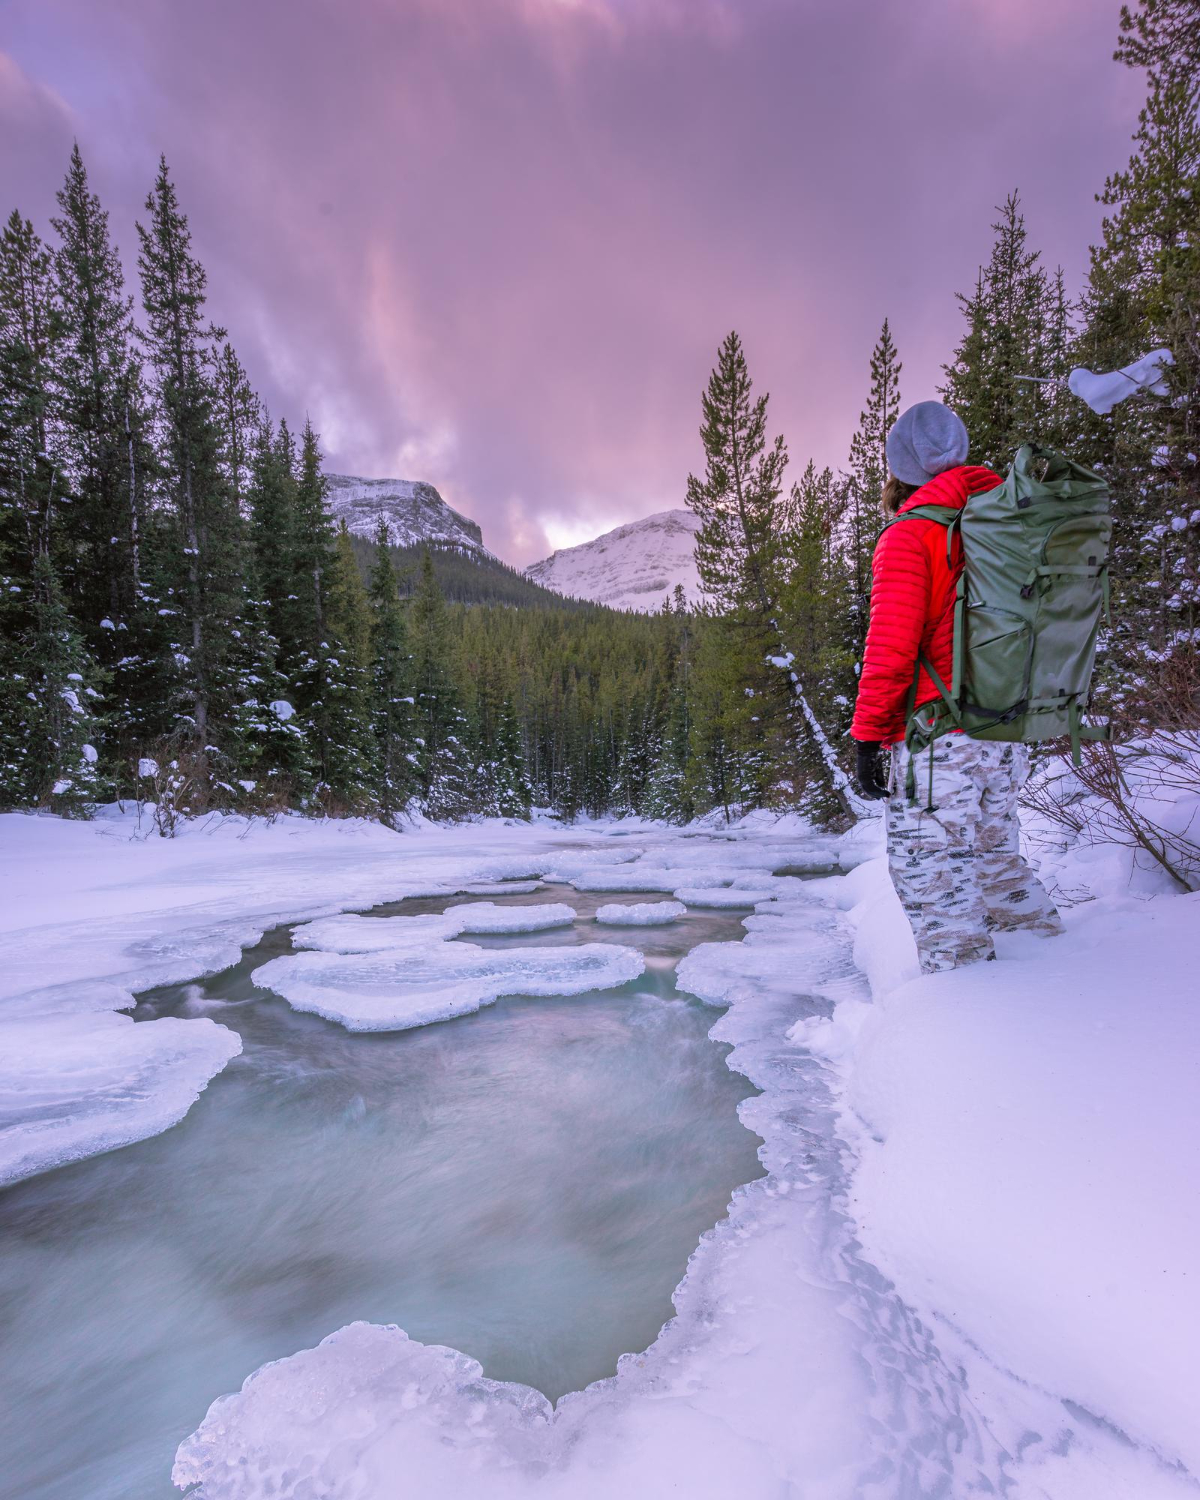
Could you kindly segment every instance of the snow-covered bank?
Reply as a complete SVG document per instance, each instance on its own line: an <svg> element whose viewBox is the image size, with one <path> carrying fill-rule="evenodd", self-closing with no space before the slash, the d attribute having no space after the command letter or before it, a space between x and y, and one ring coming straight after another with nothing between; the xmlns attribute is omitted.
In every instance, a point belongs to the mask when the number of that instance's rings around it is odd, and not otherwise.
<svg viewBox="0 0 1200 1500"><path fill-rule="evenodd" d="M1111 900L1068 914L1068 934L1058 941L1010 940L1000 964L978 966L958 976L931 976L898 991L865 1021L855 1043L848 1102L863 1124L855 1189L865 1251L928 1318L948 1322L1005 1367L1111 1422L1135 1440L1200 1474L1200 1430L1196 1421L1200 1376L1200 1203L1196 1181L1200 1123L1200 999L1196 977L1200 896L1164 900L1149 911Z"/></svg>
<svg viewBox="0 0 1200 1500"><path fill-rule="evenodd" d="M241 1049L234 1032L205 1017L187 1021L171 1018L153 1026L136 1025L130 1016L102 1012L77 1014L52 1011L0 1021L0 1185L94 1153L120 1147L168 1129L183 1117L210 1080Z"/></svg>
<svg viewBox="0 0 1200 1500"><path fill-rule="evenodd" d="M1051 888L1081 903L1065 910L1066 935L1050 941L1019 935L998 937L999 962L919 978L911 941L880 857L823 889L851 913L859 963L872 978L875 1003L846 1002L830 1021L808 1023L796 1037L840 1064L843 1130L858 1155L852 1203L864 1251L969 1366L996 1365L1057 1400L1081 1420L1105 1424L1162 1461L1125 1493L1171 1493L1176 1465L1200 1477L1196 1400L1200 1385L1200 1218L1196 1163L1200 1137L1200 895L1180 894L1161 870L1129 848L1065 837L1033 817L1032 840ZM1056 1497L1108 1493L1088 1470L1076 1473L1067 1454L1048 1493Z"/></svg>

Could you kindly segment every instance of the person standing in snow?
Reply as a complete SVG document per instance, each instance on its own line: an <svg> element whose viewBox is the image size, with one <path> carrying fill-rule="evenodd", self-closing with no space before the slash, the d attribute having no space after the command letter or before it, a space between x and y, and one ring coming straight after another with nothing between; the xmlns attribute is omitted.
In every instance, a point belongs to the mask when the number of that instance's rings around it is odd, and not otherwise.
<svg viewBox="0 0 1200 1500"><path fill-rule="evenodd" d="M870 619L851 733L857 743L858 782L864 797L887 800L885 811L889 872L914 933L922 970L932 972L995 956L992 933L1006 929L1050 935L1063 931L1054 903L1020 854L1017 798L1029 769L1028 749L1022 744L977 740L956 731L936 739L932 752L936 805L932 808L907 800L905 789L910 751L903 745L909 712L940 697L928 672L916 668L922 651L945 683L952 679L954 595L963 564L962 541L955 530L949 560L945 526L916 517L883 530L874 553ZM923 401L901 413L887 437L886 450L890 474L881 499L887 521L915 507L938 505L960 510L971 496L996 488L1002 481L991 469L966 464L970 440L963 422L941 402Z"/></svg>

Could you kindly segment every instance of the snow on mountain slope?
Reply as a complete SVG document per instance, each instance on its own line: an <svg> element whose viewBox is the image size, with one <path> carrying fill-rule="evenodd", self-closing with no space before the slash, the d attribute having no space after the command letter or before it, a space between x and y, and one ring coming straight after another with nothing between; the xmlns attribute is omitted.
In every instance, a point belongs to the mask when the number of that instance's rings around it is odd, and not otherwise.
<svg viewBox="0 0 1200 1500"><path fill-rule="evenodd" d="M689 603L697 603L700 591L694 556L694 540L698 522L690 511L679 509L659 513L621 526L586 543L560 550L525 569L528 578L560 593L624 609L647 611L658 609L677 584L682 584Z"/></svg>
<svg viewBox="0 0 1200 1500"><path fill-rule="evenodd" d="M449 507L434 487L424 482L393 479L372 479L327 473L329 511L336 520L345 520L351 534L373 540L381 514L386 518L390 540L394 545L403 546L425 542L485 554L480 525Z"/></svg>

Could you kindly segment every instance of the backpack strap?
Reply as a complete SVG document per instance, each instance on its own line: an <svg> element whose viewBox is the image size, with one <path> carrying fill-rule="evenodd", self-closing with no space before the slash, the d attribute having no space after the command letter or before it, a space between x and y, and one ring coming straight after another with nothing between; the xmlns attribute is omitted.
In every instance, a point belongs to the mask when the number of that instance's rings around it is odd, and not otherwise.
<svg viewBox="0 0 1200 1500"><path fill-rule="evenodd" d="M962 716L958 706L930 659L921 647L918 651L912 682L910 686L905 716L906 722L912 719L915 709L920 677L923 668L943 701L946 710L957 728L961 728Z"/></svg>
<svg viewBox="0 0 1200 1500"><path fill-rule="evenodd" d="M1068 708L1071 760L1074 767L1081 767L1081 741L1095 741L1106 742L1111 741L1112 735L1111 725L1089 725L1082 722L1080 705L1077 699L1073 699Z"/></svg>
<svg viewBox="0 0 1200 1500"><path fill-rule="evenodd" d="M1020 590L1021 597L1027 599L1031 597L1039 581L1060 576L1097 577L1101 579L1105 611L1110 614L1108 591L1108 575L1107 564L1098 566L1093 564L1081 565L1044 564L1033 567Z"/></svg>
<svg viewBox="0 0 1200 1500"><path fill-rule="evenodd" d="M942 699L956 727L961 728L962 720L960 709L931 661L921 649L918 653L917 671L918 675L922 664Z"/></svg>
<svg viewBox="0 0 1200 1500"><path fill-rule="evenodd" d="M916 802L915 759L917 740L921 741L920 748L925 748L926 737L929 751L929 783L926 810L932 812L936 810L933 801L933 764L934 742L944 730L945 719L949 719L955 728L962 729L962 715L960 709L931 660L923 649L919 649L906 710L906 743L909 749L909 759L905 787L907 800L911 804ZM915 719L916 700L922 668L929 676L943 701L935 707L928 726Z"/></svg>
<svg viewBox="0 0 1200 1500"><path fill-rule="evenodd" d="M951 507L935 504L924 504L898 513L885 523L884 530L895 524L913 518L933 521L944 526L950 526L952 519L961 513Z"/></svg>
<svg viewBox="0 0 1200 1500"><path fill-rule="evenodd" d="M960 533L961 524L965 507L954 511L950 520L946 525L946 558L948 567L953 567L953 542L955 535Z"/></svg>
<svg viewBox="0 0 1200 1500"><path fill-rule="evenodd" d="M946 530L946 548L947 564L953 566L953 539L961 524L964 507L955 509L944 505L929 504L912 508L895 516L885 524L882 530L887 530L890 526L911 518L927 520L943 526Z"/></svg>
<svg viewBox="0 0 1200 1500"><path fill-rule="evenodd" d="M924 650L919 648L909 692L905 718L908 726L909 758L906 780L906 797L910 804L916 801L913 724L921 670L925 670L941 698L945 713L957 729L962 728L962 714L953 696ZM929 503L906 510L885 524L884 529L910 518L927 520L943 526L946 531L946 558L948 566L953 566L953 541L962 521L963 509ZM921 725L922 735L929 732L929 785L926 811L933 812L933 744L939 733L932 719L928 726ZM960 600L955 619L954 675L956 686L961 672L961 625L958 616L961 611L961 582L959 592Z"/></svg>

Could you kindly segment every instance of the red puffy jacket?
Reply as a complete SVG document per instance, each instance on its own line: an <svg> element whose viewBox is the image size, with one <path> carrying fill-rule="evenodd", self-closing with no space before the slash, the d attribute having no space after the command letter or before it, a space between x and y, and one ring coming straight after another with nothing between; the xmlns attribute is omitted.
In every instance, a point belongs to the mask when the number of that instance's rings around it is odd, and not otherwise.
<svg viewBox="0 0 1200 1500"><path fill-rule="evenodd" d="M956 530L948 563L945 526L919 517L884 530L875 549L869 626L851 734L857 740L892 745L905 737L907 707L919 650L923 650L948 688L952 677L954 601L962 563L961 541ZM960 466L941 473L919 489L900 507L900 513L922 506L939 505L961 510L970 496L995 488L1002 480L989 469L976 466ZM917 707L940 696L927 672L921 671L916 700Z"/></svg>

